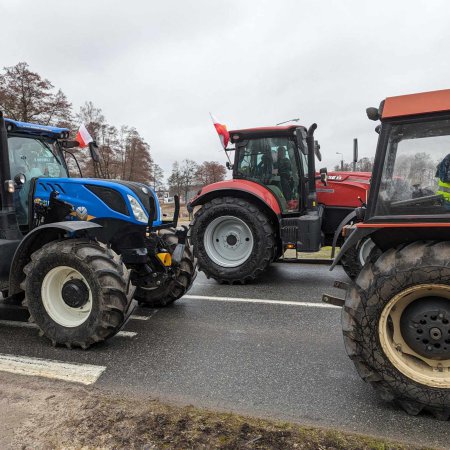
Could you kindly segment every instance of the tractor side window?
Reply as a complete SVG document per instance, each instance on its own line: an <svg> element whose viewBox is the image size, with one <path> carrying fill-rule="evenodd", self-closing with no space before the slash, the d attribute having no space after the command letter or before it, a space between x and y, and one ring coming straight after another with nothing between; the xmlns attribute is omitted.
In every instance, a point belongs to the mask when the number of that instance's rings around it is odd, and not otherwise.
<svg viewBox="0 0 450 450"><path fill-rule="evenodd" d="M264 185L273 192L280 204L284 213L299 211L299 172L298 161L296 155L297 150L294 141L284 137L278 138L269 138L251 139L239 146L237 174L239 178L249 179Z"/></svg>
<svg viewBox="0 0 450 450"><path fill-rule="evenodd" d="M439 121L394 125L390 133L376 209L376 215L429 215L450 213L450 120L441 120Z"/></svg>
<svg viewBox="0 0 450 450"><path fill-rule="evenodd" d="M9 157L11 174L12 178L19 174L24 174L26 178L25 184L15 192L15 205L19 224L24 226L28 224L29 193L30 193L31 179L41 177L49 177L53 178L60 177L67 177L67 172L65 167L57 155L56 151L51 144L37 139L14 136L8 138Z"/></svg>

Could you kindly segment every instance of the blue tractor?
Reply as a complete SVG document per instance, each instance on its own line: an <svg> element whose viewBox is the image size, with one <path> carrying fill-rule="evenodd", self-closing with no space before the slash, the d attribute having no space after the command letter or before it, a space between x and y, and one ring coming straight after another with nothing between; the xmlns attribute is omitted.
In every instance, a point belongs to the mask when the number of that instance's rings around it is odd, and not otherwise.
<svg viewBox="0 0 450 450"><path fill-rule="evenodd" d="M105 180L90 178L70 178L66 159L74 157L70 149L78 146L78 142L69 140L69 129L20 122L4 118L0 111L0 289L3 298L0 302L0 316L33 320L47 338L55 344L84 348L113 336L123 325L136 303L133 299L152 307L168 305L184 295L191 286L196 274L196 264L186 239L187 229L176 229L179 210L178 198L173 220L163 222L157 197L150 187L141 183L119 180ZM99 156L95 142L89 146L93 161L99 161Z"/></svg>

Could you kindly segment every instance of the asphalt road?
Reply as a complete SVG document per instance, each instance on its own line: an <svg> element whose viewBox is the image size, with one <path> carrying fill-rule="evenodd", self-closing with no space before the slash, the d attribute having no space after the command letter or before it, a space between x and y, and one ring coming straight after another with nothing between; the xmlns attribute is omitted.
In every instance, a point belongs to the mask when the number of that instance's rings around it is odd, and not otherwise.
<svg viewBox="0 0 450 450"><path fill-rule="evenodd" d="M94 386L125 394L129 392L155 397L162 400L309 424L380 436L412 443L445 448L449 447L450 425L427 416L412 417L391 405L380 401L372 389L360 379L345 352L341 336L339 308L321 307L321 294L325 291L332 293L333 279L347 280L340 268L330 273L327 266L275 264L258 284L243 286L221 286L199 274L189 296L170 308L154 310L140 308L134 315L145 316L149 320L130 320L124 330L138 334L130 337L116 337L105 343L86 351L52 347L32 329L0 326L0 353L107 366ZM262 303L256 301L264 299L306 303L306 305ZM240 301L223 301L221 297L233 297Z"/></svg>

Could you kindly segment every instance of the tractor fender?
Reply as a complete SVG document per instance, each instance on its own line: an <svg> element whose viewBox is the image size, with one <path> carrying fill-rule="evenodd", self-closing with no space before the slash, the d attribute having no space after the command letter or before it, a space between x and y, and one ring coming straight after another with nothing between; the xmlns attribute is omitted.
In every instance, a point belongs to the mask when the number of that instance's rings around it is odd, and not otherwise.
<svg viewBox="0 0 450 450"><path fill-rule="evenodd" d="M64 221L44 225L37 227L27 234L17 247L12 260L9 281L9 296L15 295L21 291L20 284L24 280L25 276L23 269L30 260L31 254L39 248L52 241L60 239L66 236L70 238L80 237L88 235L98 228L102 226L92 222L82 221Z"/></svg>
<svg viewBox="0 0 450 450"><path fill-rule="evenodd" d="M197 196L193 198L188 206L192 209L207 202L216 197L231 196L239 197L248 199L252 199L256 203L262 205L279 219L281 216L281 207L275 195L267 188L255 182L237 179L218 182L208 185L204 187L198 192Z"/></svg>

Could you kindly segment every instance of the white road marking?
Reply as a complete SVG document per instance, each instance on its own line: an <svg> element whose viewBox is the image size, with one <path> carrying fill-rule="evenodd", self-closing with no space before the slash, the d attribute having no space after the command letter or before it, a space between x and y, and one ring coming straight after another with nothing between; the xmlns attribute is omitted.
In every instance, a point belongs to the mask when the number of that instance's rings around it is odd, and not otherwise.
<svg viewBox="0 0 450 450"><path fill-rule="evenodd" d="M132 315L131 314L130 319L135 320L146 321L148 320L155 315L158 311L158 309L153 309L155 310L151 310L151 312L148 316L136 315Z"/></svg>
<svg viewBox="0 0 450 450"><path fill-rule="evenodd" d="M330 309L339 309L340 307L324 303L314 302L306 302L284 301L280 300L260 299L245 298L225 297L206 296L198 295L185 295L181 298L185 299L200 300L204 300L224 302L254 303L265 304L274 304L305 307L310 307Z"/></svg>
<svg viewBox="0 0 450 450"><path fill-rule="evenodd" d="M88 385L95 383L106 368L105 366L99 366L86 364L68 363L57 361L38 358L25 357L5 354L0 354L0 371L29 376L39 376L43 377Z"/></svg>
<svg viewBox="0 0 450 450"><path fill-rule="evenodd" d="M137 334L137 332L124 331L120 331L115 335L119 337L124 337L131 338L136 336Z"/></svg>
<svg viewBox="0 0 450 450"><path fill-rule="evenodd" d="M4 320L0 320L0 326L6 326L24 328L38 329L39 328L35 323L27 322L14 321ZM123 337L130 338L137 336L137 332L125 331L119 331L115 336L119 337Z"/></svg>
<svg viewBox="0 0 450 450"><path fill-rule="evenodd" d="M130 318L132 320L136 320L145 321L150 320L148 319L152 316L143 316L135 315L131 315Z"/></svg>

